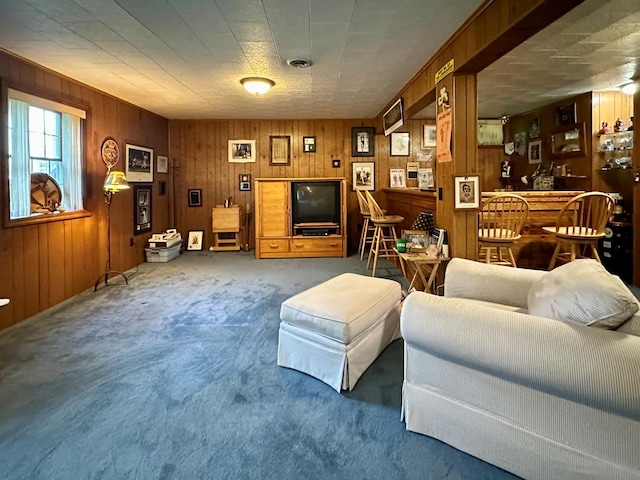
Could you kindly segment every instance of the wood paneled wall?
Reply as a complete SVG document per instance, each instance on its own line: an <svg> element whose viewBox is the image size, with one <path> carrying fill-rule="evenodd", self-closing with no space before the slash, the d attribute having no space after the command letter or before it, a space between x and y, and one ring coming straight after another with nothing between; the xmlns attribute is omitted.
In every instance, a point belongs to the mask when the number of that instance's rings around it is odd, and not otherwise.
<svg viewBox="0 0 640 480"><path fill-rule="evenodd" d="M154 154L166 155L168 151L168 120L30 63L0 52L0 76L9 87L58 101L81 106L87 109L85 148L85 208L91 215L83 218L55 221L34 225L6 228L0 225L0 297L10 299L12 303L0 309L0 329L8 327L69 298L92 286L105 267L106 257L106 207L102 191L106 168L100 157L100 147L104 137L111 136L118 141L121 151L121 162L115 168L124 169L125 144L129 143L154 148ZM111 264L113 269L123 271L144 262L144 247L149 234L133 236L133 196L131 188L114 196L111 208ZM168 228L168 195L159 196L158 181L168 179L167 174L154 174L152 217L153 232L160 232ZM5 115L0 118L1 131L6 135L7 128ZM0 208L7 209L8 199L3 196L0 200ZM8 179L4 175L0 180L8 188ZM2 151L2 159L7 159L7 151Z"/></svg>
<svg viewBox="0 0 640 480"><path fill-rule="evenodd" d="M565 164L571 167L573 175L583 175L588 178L564 179L565 185L557 185L557 189L583 191L592 190L592 168L591 164L592 156L591 133L593 129L591 109L592 93L583 94L550 104L540 108L512 117L506 126L506 136L505 141L514 139L514 135L518 132L527 132L527 146L529 141L529 129L533 118L540 118L540 134L539 138L542 142L542 163L548 165L551 160L557 165ZM556 160L550 158L551 146L551 132L559 127L556 123L556 108L576 102L576 111L577 123L585 123L586 152L585 156ZM530 176L536 169L537 165L528 163L528 152L523 157L515 153L510 157L512 164L512 182L516 190L527 190L532 189L531 183L524 185L519 178L524 175Z"/></svg>
<svg viewBox="0 0 640 480"><path fill-rule="evenodd" d="M244 231L243 244L247 242L254 248L254 231L253 218L254 198L253 189L249 192L239 190L239 174L251 174L252 178L295 177L306 177L310 178L327 177L331 178L346 177L349 183L348 218L349 242L352 247L357 246L359 228L361 221L356 195L351 189L352 162L375 162L375 175L376 197L381 204L385 205L385 197L379 190L389 186L389 168L406 168L407 161L424 161L423 166L433 166L433 162L427 162L427 151L421 148L422 125L434 121L422 120L408 121L398 132L410 132L410 156L390 156L390 137L385 137L380 131L375 134L375 157L351 157L351 127L372 126L374 121L367 119L351 120L224 120L170 121L170 169L175 172L175 224L184 237L189 230L205 230L205 249L212 245L211 212L213 207L222 203L228 196L250 214L249 236ZM228 163L228 141L234 139L256 140L257 159L255 163ZM271 135L287 135L291 137L291 160L289 166L273 166L269 163ZM202 189L202 207L188 207L188 189ZM316 136L316 151L312 153L304 153L302 147L302 136ZM335 159L340 159L340 167L334 169L331 162ZM417 180L409 180L408 186L417 186Z"/></svg>

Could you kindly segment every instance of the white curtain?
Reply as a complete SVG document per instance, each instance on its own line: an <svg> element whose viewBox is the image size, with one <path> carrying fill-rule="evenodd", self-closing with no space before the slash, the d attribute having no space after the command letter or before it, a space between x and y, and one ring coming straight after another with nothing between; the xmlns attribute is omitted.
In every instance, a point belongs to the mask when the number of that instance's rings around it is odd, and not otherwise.
<svg viewBox="0 0 640 480"><path fill-rule="evenodd" d="M21 101L14 100L10 100L9 104L11 123L10 154L9 170L10 186L10 218L15 218L26 217L30 215L30 165L29 142L29 104Z"/></svg>
<svg viewBox="0 0 640 480"><path fill-rule="evenodd" d="M64 183L61 187L63 191L62 205L69 211L83 210L82 195L82 156L81 119L75 116L66 113L62 113L62 136L61 140L62 144L62 161Z"/></svg>

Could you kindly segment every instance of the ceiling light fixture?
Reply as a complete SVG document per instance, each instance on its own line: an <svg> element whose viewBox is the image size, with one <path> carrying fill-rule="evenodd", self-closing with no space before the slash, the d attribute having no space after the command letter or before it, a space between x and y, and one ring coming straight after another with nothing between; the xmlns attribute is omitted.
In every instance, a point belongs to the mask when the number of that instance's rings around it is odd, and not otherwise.
<svg viewBox="0 0 640 480"><path fill-rule="evenodd" d="M635 82L631 82L631 83L626 84L621 87L622 93L628 94L631 95L635 93L637 88Z"/></svg>
<svg viewBox="0 0 640 480"><path fill-rule="evenodd" d="M269 91L271 87L275 86L275 82L269 79L258 77L248 77L240 80L240 82L248 92L256 95L263 94Z"/></svg>

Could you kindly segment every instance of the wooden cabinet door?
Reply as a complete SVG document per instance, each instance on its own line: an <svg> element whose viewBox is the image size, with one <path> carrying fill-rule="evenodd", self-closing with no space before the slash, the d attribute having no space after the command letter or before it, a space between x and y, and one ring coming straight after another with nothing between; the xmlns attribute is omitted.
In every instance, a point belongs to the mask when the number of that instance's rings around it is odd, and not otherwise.
<svg viewBox="0 0 640 480"><path fill-rule="evenodd" d="M290 182L284 181L268 181L264 182L258 182L258 186L256 194L256 212L258 212L258 237L285 237L290 235L290 220L289 197Z"/></svg>

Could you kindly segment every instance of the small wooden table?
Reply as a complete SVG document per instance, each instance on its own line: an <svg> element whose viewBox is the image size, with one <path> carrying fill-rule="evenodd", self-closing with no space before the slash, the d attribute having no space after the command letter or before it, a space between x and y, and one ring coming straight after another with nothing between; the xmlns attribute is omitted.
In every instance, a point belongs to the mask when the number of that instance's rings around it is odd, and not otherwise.
<svg viewBox="0 0 640 480"><path fill-rule="evenodd" d="M400 264L403 274L408 280L411 275L411 281L408 289L409 291L418 284L417 280L422 284L424 292L438 293L432 290L433 283L436 277L440 264L449 260L449 258L440 256L436 257L429 257L424 253L400 253L394 248L400 259ZM430 270L428 279L425 274L425 270Z"/></svg>

